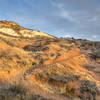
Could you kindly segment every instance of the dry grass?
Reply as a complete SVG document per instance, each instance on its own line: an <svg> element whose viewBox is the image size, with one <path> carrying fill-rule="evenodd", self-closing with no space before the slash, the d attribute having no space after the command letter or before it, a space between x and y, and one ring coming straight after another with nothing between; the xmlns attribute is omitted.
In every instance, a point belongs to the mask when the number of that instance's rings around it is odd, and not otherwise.
<svg viewBox="0 0 100 100"><path fill-rule="evenodd" d="M0 100L50 100L52 99L47 99L41 96L33 94L28 90L24 87L20 85L12 85L8 88L4 88L0 90L0 94L1 92L0 96Z"/></svg>

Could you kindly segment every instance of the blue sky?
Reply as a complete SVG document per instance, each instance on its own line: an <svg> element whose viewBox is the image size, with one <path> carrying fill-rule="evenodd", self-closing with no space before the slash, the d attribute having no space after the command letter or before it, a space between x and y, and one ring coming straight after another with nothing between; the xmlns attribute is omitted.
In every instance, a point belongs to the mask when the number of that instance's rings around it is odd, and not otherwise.
<svg viewBox="0 0 100 100"><path fill-rule="evenodd" d="M18 23L22 26L33 29L40 30L47 33L60 37L71 37L80 38L84 38L92 40L100 40L100 0L0 0L0 20L8 20L13 21Z"/></svg>

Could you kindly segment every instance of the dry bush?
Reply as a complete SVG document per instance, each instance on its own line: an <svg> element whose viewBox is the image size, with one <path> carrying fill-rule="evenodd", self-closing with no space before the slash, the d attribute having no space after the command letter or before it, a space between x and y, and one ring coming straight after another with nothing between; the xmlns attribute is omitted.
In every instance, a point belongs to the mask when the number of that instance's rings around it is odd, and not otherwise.
<svg viewBox="0 0 100 100"><path fill-rule="evenodd" d="M82 93L81 97L85 98L87 100L96 100L96 97L99 92L97 86L95 82L88 80L81 80L80 84L81 83L80 89L80 93ZM88 96L85 95L86 93L87 95Z"/></svg>
<svg viewBox="0 0 100 100"><path fill-rule="evenodd" d="M65 95L70 97L75 96L75 92L76 90L73 84L67 84L65 90L66 88L65 93Z"/></svg>
<svg viewBox="0 0 100 100"><path fill-rule="evenodd" d="M30 90L28 90L22 86L20 85L12 85L8 88L4 88L0 90L0 100L49 100L51 99L47 99L41 96L33 94L30 92L28 91Z"/></svg>
<svg viewBox="0 0 100 100"><path fill-rule="evenodd" d="M13 42L10 41L5 38L0 37L0 40L4 41L4 42L13 47L16 46ZM3 34L3 33L2 32L2 34Z"/></svg>
<svg viewBox="0 0 100 100"><path fill-rule="evenodd" d="M21 59L21 57L19 53L16 53L18 52L13 50L15 49L9 48L5 50L1 49L0 50L0 58L11 59L14 57L17 57L15 58Z"/></svg>
<svg viewBox="0 0 100 100"><path fill-rule="evenodd" d="M88 62L90 63L86 63L82 65L87 69L92 71L99 67L100 65L98 63L94 62Z"/></svg>
<svg viewBox="0 0 100 100"><path fill-rule="evenodd" d="M9 68L13 66L14 68L23 67L27 67L32 65L31 58L31 57L24 54L25 53L21 51L16 49L17 48L9 48L5 50L1 49L0 50L0 60L1 58L0 67L2 64L3 67L1 68L6 67L4 68Z"/></svg>
<svg viewBox="0 0 100 100"><path fill-rule="evenodd" d="M0 49L0 58L12 59L10 55L9 55L11 51L11 49L4 50Z"/></svg>

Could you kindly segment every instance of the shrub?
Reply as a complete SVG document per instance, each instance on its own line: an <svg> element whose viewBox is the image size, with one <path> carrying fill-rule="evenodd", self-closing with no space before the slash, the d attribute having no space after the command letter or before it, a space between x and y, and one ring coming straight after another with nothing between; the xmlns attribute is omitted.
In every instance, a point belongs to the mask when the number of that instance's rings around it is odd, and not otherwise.
<svg viewBox="0 0 100 100"><path fill-rule="evenodd" d="M24 60L20 61L18 61L16 62L22 66L26 66L27 64L28 63Z"/></svg>
<svg viewBox="0 0 100 100"><path fill-rule="evenodd" d="M1 92L0 96L0 100L24 100L26 93L27 95L27 90L23 87L20 85L14 85L10 86L9 88L7 88L0 90L0 94Z"/></svg>
<svg viewBox="0 0 100 100"><path fill-rule="evenodd" d="M0 37L0 40L4 41L4 42L13 47L13 46L17 46L15 44L5 38Z"/></svg>
<svg viewBox="0 0 100 100"><path fill-rule="evenodd" d="M61 54L57 52L56 57L57 59L60 55L61 57Z"/></svg>
<svg viewBox="0 0 100 100"><path fill-rule="evenodd" d="M53 57L56 55L53 53L51 53L50 56Z"/></svg>
<svg viewBox="0 0 100 100"><path fill-rule="evenodd" d="M75 95L75 89L73 85L71 84L67 84L66 86L66 90L65 95L69 96L70 97Z"/></svg>
<svg viewBox="0 0 100 100"><path fill-rule="evenodd" d="M26 51L30 51L34 52L35 50L35 49L32 45L28 45L24 47L25 52Z"/></svg>
<svg viewBox="0 0 100 100"><path fill-rule="evenodd" d="M6 58L10 60L13 58L10 56L10 54L11 50L9 49L5 50L5 51L1 49L0 50L0 58Z"/></svg>
<svg viewBox="0 0 100 100"><path fill-rule="evenodd" d="M32 62L33 67L34 66L38 64L36 62Z"/></svg>
<svg viewBox="0 0 100 100"><path fill-rule="evenodd" d="M0 100L50 100L52 99L47 99L41 96L37 95L36 95L32 93L27 89L20 85L12 85L8 88L7 88L0 90Z"/></svg>
<svg viewBox="0 0 100 100"><path fill-rule="evenodd" d="M97 89L98 90L95 82L88 80L82 80L81 83L81 89L80 87L81 91L85 92L96 93L97 93Z"/></svg>
<svg viewBox="0 0 100 100"><path fill-rule="evenodd" d="M96 58L100 58L100 49L98 50L97 51L93 53L91 57L95 59L96 61Z"/></svg>
<svg viewBox="0 0 100 100"><path fill-rule="evenodd" d="M93 100L96 100L96 94L98 93L98 89L95 82L88 80L82 80L81 82L80 91L82 94L87 93L88 94L88 98L92 99L93 97Z"/></svg>

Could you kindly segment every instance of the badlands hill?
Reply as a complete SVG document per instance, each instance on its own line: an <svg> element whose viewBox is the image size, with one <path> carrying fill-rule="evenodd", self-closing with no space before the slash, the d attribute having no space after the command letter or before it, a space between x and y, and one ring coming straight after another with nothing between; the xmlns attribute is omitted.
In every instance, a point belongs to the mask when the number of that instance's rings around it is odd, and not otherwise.
<svg viewBox="0 0 100 100"><path fill-rule="evenodd" d="M19 25L13 22L9 21L0 21L0 100L100 100L100 42L97 42L86 40L70 38L57 38L53 36L40 31L32 30L22 27Z"/></svg>
<svg viewBox="0 0 100 100"><path fill-rule="evenodd" d="M22 27L18 24L14 22L10 21L2 20L4 21L0 21L0 32L6 35L14 37L21 37L26 38L30 38L41 35L42 36L52 37L50 38L54 37L50 35L43 32L38 31L40 30L35 31L37 30L33 30Z"/></svg>

